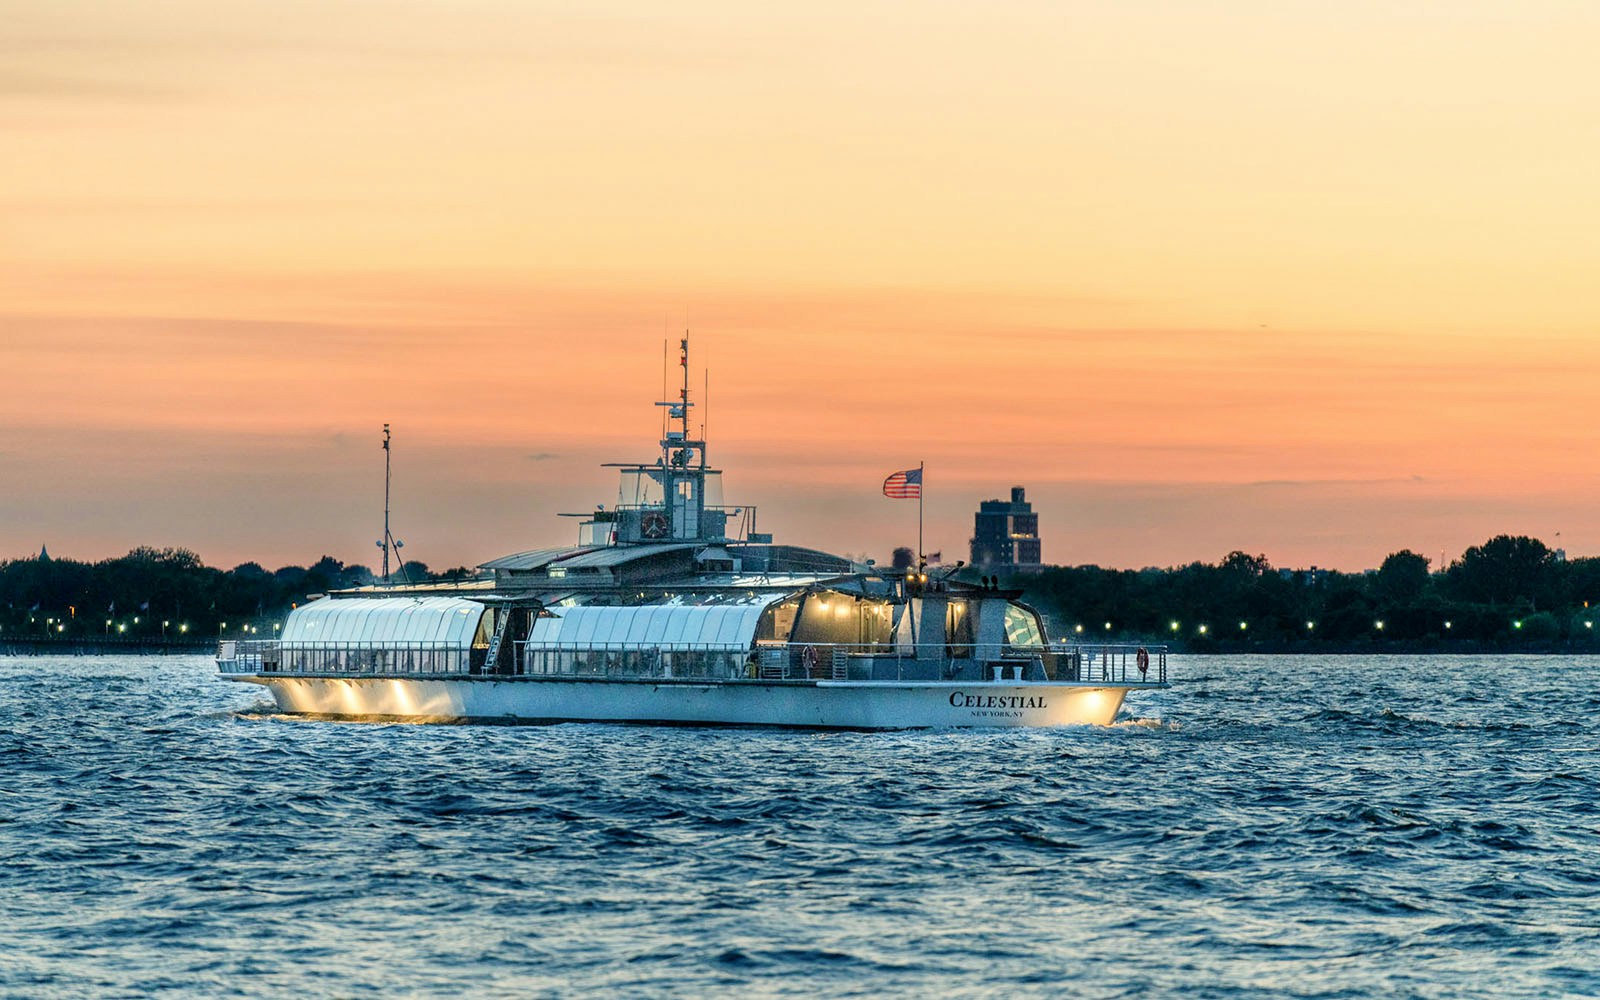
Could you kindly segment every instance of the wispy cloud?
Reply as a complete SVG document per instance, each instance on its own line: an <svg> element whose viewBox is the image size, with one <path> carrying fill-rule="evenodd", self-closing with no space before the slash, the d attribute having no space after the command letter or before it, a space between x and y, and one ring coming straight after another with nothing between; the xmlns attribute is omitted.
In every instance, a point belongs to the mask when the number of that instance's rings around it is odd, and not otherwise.
<svg viewBox="0 0 1600 1000"><path fill-rule="evenodd" d="M1367 478L1318 478L1259 480L1244 484L1252 488L1295 488L1341 486L1374 486L1423 484L1430 482L1429 478L1414 474L1409 476L1399 477Z"/></svg>
<svg viewBox="0 0 1600 1000"><path fill-rule="evenodd" d="M180 88L168 85L159 85L141 80L98 78L81 75L46 73L0 67L0 99L9 101L114 102L136 104L152 104L172 102L189 96Z"/></svg>

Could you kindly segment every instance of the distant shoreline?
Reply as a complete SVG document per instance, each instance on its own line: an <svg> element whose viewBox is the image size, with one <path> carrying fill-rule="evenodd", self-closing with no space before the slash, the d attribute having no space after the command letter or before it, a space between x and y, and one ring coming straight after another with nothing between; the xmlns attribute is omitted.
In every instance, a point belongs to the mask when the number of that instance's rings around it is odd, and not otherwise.
<svg viewBox="0 0 1600 1000"><path fill-rule="evenodd" d="M156 654L160 655L208 653L216 649L216 640L187 638L164 640L159 637L134 637L102 638L80 637L53 638L7 635L0 635L0 655L34 655L57 654L85 655L128 654Z"/></svg>

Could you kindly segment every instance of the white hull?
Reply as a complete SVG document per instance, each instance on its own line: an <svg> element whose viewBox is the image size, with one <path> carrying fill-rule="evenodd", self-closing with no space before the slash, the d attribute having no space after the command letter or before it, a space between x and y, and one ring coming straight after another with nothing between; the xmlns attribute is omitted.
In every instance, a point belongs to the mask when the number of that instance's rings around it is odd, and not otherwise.
<svg viewBox="0 0 1600 1000"><path fill-rule="evenodd" d="M855 729L889 729L935 727L1039 727L1111 724L1129 687L1045 683L837 682L796 683L587 680L524 678L505 680L473 679L353 678L250 675L235 678L266 686L282 712L328 716L496 722L595 721Z"/></svg>

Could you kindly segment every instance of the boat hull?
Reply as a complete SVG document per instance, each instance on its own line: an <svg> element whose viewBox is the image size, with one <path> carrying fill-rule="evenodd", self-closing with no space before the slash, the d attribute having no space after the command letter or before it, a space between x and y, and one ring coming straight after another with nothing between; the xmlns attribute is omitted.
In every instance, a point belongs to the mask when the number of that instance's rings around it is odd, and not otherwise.
<svg viewBox="0 0 1600 1000"><path fill-rule="evenodd" d="M1016 682L978 683L924 682L710 682L523 678L517 679L276 676L255 674L233 678L267 687L281 712L321 716L442 721L517 722L587 721L854 729L891 729L937 727L1040 727L1111 724L1130 687Z"/></svg>

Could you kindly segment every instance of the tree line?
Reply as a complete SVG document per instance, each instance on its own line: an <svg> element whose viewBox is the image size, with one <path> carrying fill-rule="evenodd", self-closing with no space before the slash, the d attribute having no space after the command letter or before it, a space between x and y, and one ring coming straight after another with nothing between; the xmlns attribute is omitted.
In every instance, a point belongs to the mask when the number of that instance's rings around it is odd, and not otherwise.
<svg viewBox="0 0 1600 1000"><path fill-rule="evenodd" d="M1004 581L1047 615L1053 637L1168 640L1195 650L1211 647L1356 646L1397 642L1421 646L1462 642L1538 646L1572 643L1600 645L1595 624L1600 608L1600 558L1563 559L1536 538L1503 535L1471 548L1447 567L1434 569L1427 558L1407 549L1390 554L1377 570L1363 573L1274 569L1265 556L1234 551L1216 564L1197 563L1170 569L1116 570L1094 566L1056 567L1012 574Z"/></svg>
<svg viewBox="0 0 1600 1000"><path fill-rule="evenodd" d="M325 556L310 566L287 566L271 571L252 561L224 570L206 566L197 554L187 549L139 547L123 556L92 563L45 557L0 561L0 631L12 635L124 638L210 639L221 635L270 634L273 624L309 595L377 583L373 570ZM463 566L436 574L420 561L409 561L391 577L394 582L417 583L469 579L474 573Z"/></svg>
<svg viewBox="0 0 1600 1000"><path fill-rule="evenodd" d="M1562 559L1536 538L1502 535L1467 550L1460 559L1441 569L1410 549L1392 553L1376 571L1361 573L1274 569L1265 556L1233 551L1216 564L1200 563L1165 569L1117 570L1095 566L1053 567L1011 574L1003 580L1046 614L1054 637L1177 642L1188 648L1469 641L1518 644L1594 643L1600 608L1600 558ZM271 571L251 561L227 570L206 566L192 550L140 547L124 556L91 563L44 557L0 562L0 632L13 635L193 639L252 633L270 635L272 625L309 596L378 582L371 569L325 556L309 566L287 566ZM422 562L409 561L391 581L415 583L470 579L475 572L463 566L435 574ZM968 568L961 575L975 581L984 568Z"/></svg>

